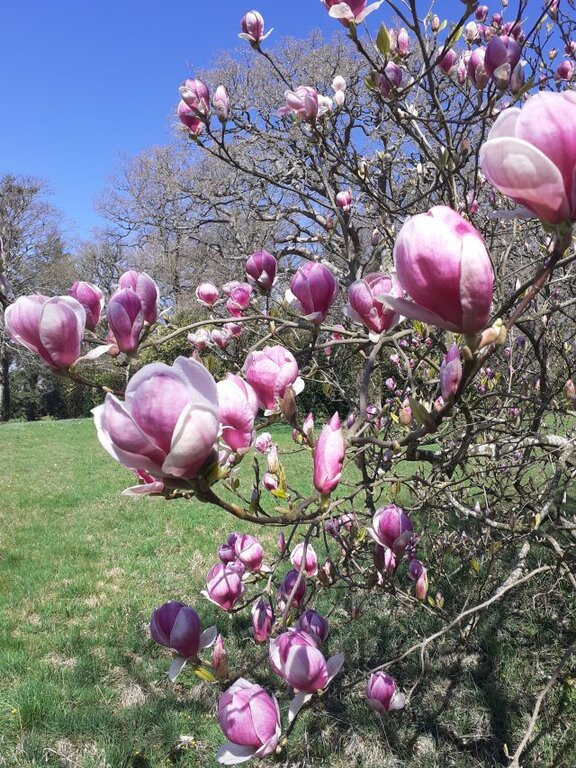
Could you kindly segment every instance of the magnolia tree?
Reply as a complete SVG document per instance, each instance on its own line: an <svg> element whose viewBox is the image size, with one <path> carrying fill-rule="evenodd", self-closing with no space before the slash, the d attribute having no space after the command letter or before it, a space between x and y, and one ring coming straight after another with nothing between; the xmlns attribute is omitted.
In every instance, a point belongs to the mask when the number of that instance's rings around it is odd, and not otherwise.
<svg viewBox="0 0 576 768"><path fill-rule="evenodd" d="M575 473L572 431L574 398L574 262L572 229L576 214L576 96L572 88L575 18L552 1L544 8L461 6L461 18L445 21L411 4L325 0L326 11L349 40L328 80L294 81L295 62L270 52L265 20L253 9L239 21L259 74L267 70L277 107L265 111L238 72L224 84L191 77L182 84L177 114L193 151L257 190L254 214L271 223L268 246L243 255L243 270L223 286L201 281L194 291L204 319L177 328L152 276L128 270L107 300L98 286L76 282L67 296L21 296L4 311L8 333L61 375L107 392L94 414L98 439L110 456L137 474L139 483L124 493L190 499L251 525L251 533L232 532L219 546L202 595L224 612L250 615L254 661L235 669L218 628L202 629L199 608L172 599L153 611L151 638L176 654L167 674L173 682L186 664L222 688L217 717L227 741L216 756L225 765L282 752L301 716L335 696L345 702L363 691L367 707L382 715L414 705L426 684L426 664L433 647L453 637L465 651L479 624L516 598L557 623L544 685L523 709L530 717L515 745L501 747L516 767L534 733L546 696L564 676L575 648L568 618L576 586L574 547L576 525L566 497ZM366 658L347 641L350 618L381 633L383 617L397 639L386 658ZM309 387L320 384L342 407L321 422L299 405ZM268 428L279 421L289 424L303 470L291 477L289 460ZM126 387L118 392L96 382L98 362L111 356L126 374ZM167 363L141 363L175 339L187 338L190 353ZM263 657L276 677L275 692L256 683ZM332 631L333 656L325 650L330 622ZM232 204L225 191L213 210ZM258 531L277 529L277 544ZM388 5L396 26L383 18ZM215 360L224 374L214 379Z"/></svg>

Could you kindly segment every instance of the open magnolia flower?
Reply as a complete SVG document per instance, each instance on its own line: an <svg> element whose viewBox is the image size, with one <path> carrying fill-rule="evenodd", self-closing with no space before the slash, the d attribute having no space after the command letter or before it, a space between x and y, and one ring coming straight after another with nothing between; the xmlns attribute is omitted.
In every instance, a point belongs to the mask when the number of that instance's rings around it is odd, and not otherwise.
<svg viewBox="0 0 576 768"><path fill-rule="evenodd" d="M531 96L522 108L508 108L500 113L480 151L480 163L484 174L496 188L532 213L544 222L554 224L576 220L576 92L565 91L561 93L543 92Z"/></svg>
<svg viewBox="0 0 576 768"><path fill-rule="evenodd" d="M383 0L367 6L367 0L345 0L343 3L338 0L322 0L326 8L328 8L330 17L337 19L347 27L350 23L359 24L371 13L379 8L382 4Z"/></svg>

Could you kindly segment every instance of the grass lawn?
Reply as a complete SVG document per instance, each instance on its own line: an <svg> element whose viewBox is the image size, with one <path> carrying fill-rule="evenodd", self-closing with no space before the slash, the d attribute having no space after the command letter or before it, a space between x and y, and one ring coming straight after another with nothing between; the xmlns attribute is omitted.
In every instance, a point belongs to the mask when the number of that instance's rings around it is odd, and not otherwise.
<svg viewBox="0 0 576 768"><path fill-rule="evenodd" d="M13 423L0 426L1 487L0 531L0 766L65 766L85 768L159 768L166 765L215 767L214 754L223 737L213 716L219 691L186 672L175 687L165 677L171 654L149 640L148 624L152 608L169 599L179 599L198 607L205 627L216 623L226 638L233 663L262 653L247 637L248 620L244 615L228 616L199 596L207 569L216 561L216 549L231 530L250 530L219 510L195 503L120 496L120 490L135 483L131 473L117 465L98 445L91 420L57 422ZM502 765L501 744L515 745L534 698L518 699L530 689L530 669L516 661L519 646L545 638L542 627L528 620L521 634L505 607L479 630L477 643L462 655L451 641L434 650L426 672L421 674L419 658L409 659L394 674L417 686L410 707L382 723L364 705L361 688L331 701L304 717L289 752L277 764L337 768L402 766L467 768ZM333 617L336 629L330 642L331 654L343 649L366 667L391 657L438 621L423 609L406 615L387 603L365 622L350 623L348 596L344 591ZM576 765L573 719L574 690L561 685L551 704L555 718L526 765L572 768ZM298 453L286 467L299 478L304 492L309 482L309 459ZM274 435L281 447L291 444L289 430L277 427ZM251 679L264 683L270 674L264 661ZM175 749L181 735L191 736L186 749ZM272 552L276 532L263 537Z"/></svg>

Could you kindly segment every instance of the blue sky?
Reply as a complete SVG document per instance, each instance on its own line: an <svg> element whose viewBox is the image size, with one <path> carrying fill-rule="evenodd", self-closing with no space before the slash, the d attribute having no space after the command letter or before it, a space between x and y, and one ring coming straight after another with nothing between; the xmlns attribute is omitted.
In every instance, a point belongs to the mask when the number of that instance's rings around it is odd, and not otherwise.
<svg viewBox="0 0 576 768"><path fill-rule="evenodd" d="M246 0L167 0L163 2L147 0L83 0L30 0L20 3L7 1L2 12L2 43L0 47L0 173L29 174L46 180L52 189L51 202L65 213L70 237L87 237L99 220L93 209L93 199L105 186L121 155L133 155L150 146L167 143L180 82L199 68L211 65L218 51L229 50L243 43L237 38L241 16L256 6L264 16L267 28L275 26L272 40L286 34L303 37L311 28L320 28L329 35L339 24L329 18L319 0L292 0L288 3L271 0Z"/></svg>

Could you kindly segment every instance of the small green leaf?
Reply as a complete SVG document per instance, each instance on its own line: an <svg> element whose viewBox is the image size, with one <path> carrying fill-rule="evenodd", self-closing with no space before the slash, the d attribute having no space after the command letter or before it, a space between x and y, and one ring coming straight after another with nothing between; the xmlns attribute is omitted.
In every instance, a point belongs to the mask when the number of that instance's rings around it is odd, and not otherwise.
<svg viewBox="0 0 576 768"><path fill-rule="evenodd" d="M379 52L384 56L388 56L390 52L390 37L386 25L382 23L378 32L376 39L376 47Z"/></svg>

